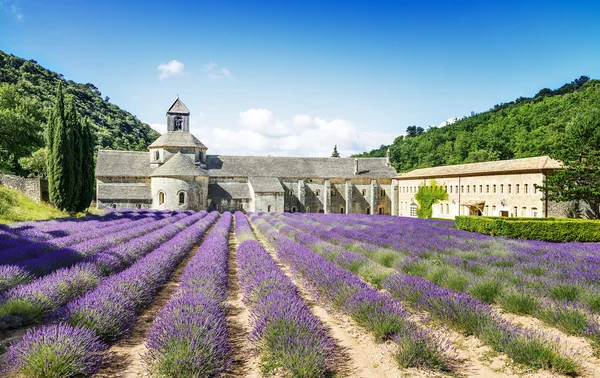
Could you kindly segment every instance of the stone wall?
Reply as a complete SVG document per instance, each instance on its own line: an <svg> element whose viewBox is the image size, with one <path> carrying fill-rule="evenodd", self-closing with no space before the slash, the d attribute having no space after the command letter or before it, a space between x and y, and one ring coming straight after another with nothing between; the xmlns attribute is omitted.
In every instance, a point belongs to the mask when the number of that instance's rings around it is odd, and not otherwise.
<svg viewBox="0 0 600 378"><path fill-rule="evenodd" d="M0 184L23 193L37 203L39 203L43 200L48 202L48 187L47 180L38 178L28 178L7 174L0 174Z"/></svg>

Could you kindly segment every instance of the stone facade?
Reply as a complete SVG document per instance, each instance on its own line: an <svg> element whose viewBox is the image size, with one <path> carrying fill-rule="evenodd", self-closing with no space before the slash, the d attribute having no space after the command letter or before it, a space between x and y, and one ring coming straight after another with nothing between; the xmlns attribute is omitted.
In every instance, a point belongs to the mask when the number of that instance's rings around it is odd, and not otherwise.
<svg viewBox="0 0 600 378"><path fill-rule="evenodd" d="M12 189L19 191L37 203L49 201L48 184L47 179L33 178L28 178L7 174L0 174L0 184Z"/></svg>
<svg viewBox="0 0 600 378"><path fill-rule="evenodd" d="M150 145L148 153L117 151L99 151L96 170L97 188L97 207L173 209L232 211L305 212L391 214L391 202L386 193L390 193L392 180L397 174L389 163L389 158L356 159L344 158L322 158L206 155L207 147L189 132L189 111L178 98L167 112L167 132Z"/></svg>

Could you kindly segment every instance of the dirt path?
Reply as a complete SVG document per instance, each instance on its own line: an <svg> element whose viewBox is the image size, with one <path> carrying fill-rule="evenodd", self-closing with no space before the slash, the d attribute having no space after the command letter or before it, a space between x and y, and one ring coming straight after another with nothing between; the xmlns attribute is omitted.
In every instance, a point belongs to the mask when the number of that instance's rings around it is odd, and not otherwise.
<svg viewBox="0 0 600 378"><path fill-rule="evenodd" d="M188 263L195 255L202 244L206 235L208 235L218 220L217 219L204 234L200 241L181 262L175 270L171 278L158 292L150 306L144 310L142 314L138 317L130 335L120 340L115 344L110 347L107 353L107 357L103 363L100 370L94 377L108 378L111 377L128 378L147 377L148 373L142 357L147 351L145 344L148 332L151 330L153 320L156 315L172 297L179 286L179 279Z"/></svg>
<svg viewBox="0 0 600 378"><path fill-rule="evenodd" d="M251 329L249 322L250 313L248 309L243 303L237 275L238 269L236 261L237 239L232 231L229 236L229 258L228 267L229 271L228 282L228 297L225 304L227 311L228 337L232 347L232 365L225 375L227 377L249 377L254 378L261 377L259 365L259 358L248 339ZM232 221L234 224L235 218Z"/></svg>

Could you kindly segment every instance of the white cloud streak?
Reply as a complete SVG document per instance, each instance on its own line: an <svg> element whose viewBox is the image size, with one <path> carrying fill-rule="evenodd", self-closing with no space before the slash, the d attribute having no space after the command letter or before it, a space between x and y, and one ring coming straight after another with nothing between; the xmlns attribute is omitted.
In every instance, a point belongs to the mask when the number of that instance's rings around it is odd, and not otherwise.
<svg viewBox="0 0 600 378"><path fill-rule="evenodd" d="M176 60L171 60L170 62L161 64L157 67L160 72L159 79L163 80L169 77L182 74L184 69L184 64Z"/></svg>
<svg viewBox="0 0 600 378"><path fill-rule="evenodd" d="M211 62L203 66L208 78L212 80L224 79L228 79L232 80L236 78L233 75L230 70L224 67L220 67L217 63Z"/></svg>

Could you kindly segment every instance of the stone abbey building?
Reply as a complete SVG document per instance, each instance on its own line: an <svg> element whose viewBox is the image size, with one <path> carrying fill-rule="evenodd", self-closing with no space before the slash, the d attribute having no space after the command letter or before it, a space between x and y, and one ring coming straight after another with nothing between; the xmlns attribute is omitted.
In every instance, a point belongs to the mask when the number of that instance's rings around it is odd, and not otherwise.
<svg viewBox="0 0 600 378"><path fill-rule="evenodd" d="M189 132L189 110L178 97L167 112L167 132L150 145L148 152L99 150L96 169L97 189L97 207L206 210L267 212L362 213L396 214L397 205L389 195L393 180L397 175L388 158L368 158L364 159L292 157L209 155L204 144Z"/></svg>

